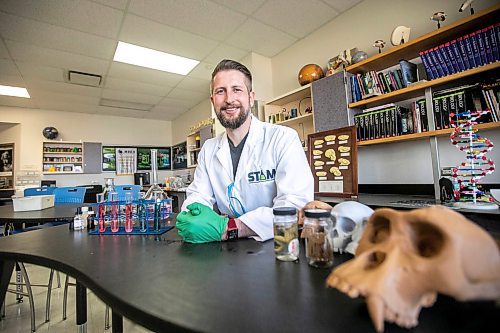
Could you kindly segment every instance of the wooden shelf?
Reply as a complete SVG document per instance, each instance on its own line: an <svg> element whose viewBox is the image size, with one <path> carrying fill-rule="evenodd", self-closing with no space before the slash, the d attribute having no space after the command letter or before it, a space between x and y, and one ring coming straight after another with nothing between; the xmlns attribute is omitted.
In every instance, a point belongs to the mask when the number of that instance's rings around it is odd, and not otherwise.
<svg viewBox="0 0 500 333"><path fill-rule="evenodd" d="M378 144L382 144L396 142L409 141L416 140L429 137L438 136L449 136L454 129L453 127L448 129L442 129L433 131L418 133L404 135L386 138L374 139L373 140L361 141L356 144L359 146L366 146ZM486 130L491 129L500 128L500 122L491 122L489 123L479 124L472 127L475 129L482 130Z"/></svg>
<svg viewBox="0 0 500 333"><path fill-rule="evenodd" d="M354 74L363 73L374 70L379 71L397 64L402 59L409 60L418 57L420 52L439 45L443 43L451 40L459 36L467 34L474 31L479 27L486 27L494 23L498 22L498 18L500 9L500 4L497 5L464 18L414 39L404 44L400 45L355 64L346 68L347 71Z"/></svg>
<svg viewBox="0 0 500 333"><path fill-rule="evenodd" d="M82 152L43 152L44 155L82 155Z"/></svg>
<svg viewBox="0 0 500 333"><path fill-rule="evenodd" d="M303 86L285 94L275 98L265 103L267 105L277 105L279 106L287 104L296 101L300 100L307 97L311 97L310 86L311 88L311 83L308 84Z"/></svg>
<svg viewBox="0 0 500 333"><path fill-rule="evenodd" d="M305 121L312 121L313 119L313 114L311 113L310 113L290 119L283 121L275 123L277 124L286 126L290 126L291 127Z"/></svg>
<svg viewBox="0 0 500 333"><path fill-rule="evenodd" d="M450 75L429 81L426 81L414 84L406 88L401 89L388 93L349 104L349 108L359 108L365 106L375 106L417 97L423 95L426 88L442 85L449 82L495 69L500 68L500 61L497 62Z"/></svg>

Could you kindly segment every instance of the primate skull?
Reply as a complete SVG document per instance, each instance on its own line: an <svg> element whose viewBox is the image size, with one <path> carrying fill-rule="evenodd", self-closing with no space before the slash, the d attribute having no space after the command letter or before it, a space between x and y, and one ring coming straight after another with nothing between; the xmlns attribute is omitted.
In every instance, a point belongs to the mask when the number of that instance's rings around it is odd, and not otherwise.
<svg viewBox="0 0 500 333"><path fill-rule="evenodd" d="M453 297L460 301L496 299L500 299L500 251L493 238L478 226L455 211L439 206L404 212L388 209L378 209L370 218L357 248L355 258L335 268L327 279L327 285L338 289L352 298L360 296L365 297L371 318L377 331L382 333L385 320L407 328L416 327L421 308L433 305L438 292Z"/></svg>
<svg viewBox="0 0 500 333"><path fill-rule="evenodd" d="M365 205L355 201L345 201L335 205L331 211L332 220L334 225L332 239L333 237L333 242L334 252L341 252L346 251L354 255L356 249L367 219L373 214L373 209Z"/></svg>

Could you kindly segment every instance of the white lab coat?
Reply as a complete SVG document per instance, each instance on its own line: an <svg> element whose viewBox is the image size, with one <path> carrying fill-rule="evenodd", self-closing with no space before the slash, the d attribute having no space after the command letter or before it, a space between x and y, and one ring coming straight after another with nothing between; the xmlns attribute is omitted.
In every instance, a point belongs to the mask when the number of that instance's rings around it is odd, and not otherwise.
<svg viewBox="0 0 500 333"><path fill-rule="evenodd" d="M210 207L216 204L220 212L234 218L229 206L228 187L234 180L234 187L231 194L240 200L247 212L238 218L257 234L256 240L263 241L273 238L273 216L272 207L293 206L299 209L314 198L314 186L312 174L296 131L286 127L262 122L252 116L249 133L242 151L235 179L233 176L233 170L227 134L222 134L205 142L200 152L193 182L187 189L187 197L182 206L182 210L186 210L187 205L194 202L199 202ZM262 172L263 177L256 177L256 172ZM273 178L273 169L276 171Z"/></svg>

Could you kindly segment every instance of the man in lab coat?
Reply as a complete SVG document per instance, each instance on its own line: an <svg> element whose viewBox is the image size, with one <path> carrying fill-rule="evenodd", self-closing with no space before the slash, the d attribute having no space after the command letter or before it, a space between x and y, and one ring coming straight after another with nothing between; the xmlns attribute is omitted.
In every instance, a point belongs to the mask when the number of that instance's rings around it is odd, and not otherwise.
<svg viewBox="0 0 500 333"><path fill-rule="evenodd" d="M220 123L225 127L226 132L205 142L199 155L193 183L187 188L187 197L177 218L177 227L180 235L186 242L200 243L246 237L252 237L262 242L273 237L273 207L293 206L299 209L312 200L314 191L313 178L303 149L296 131L286 127L263 122L254 117L251 112L254 101L251 72L243 65L233 60L222 60L212 73L211 90L211 100ZM214 206L218 209L219 214L213 210Z"/></svg>

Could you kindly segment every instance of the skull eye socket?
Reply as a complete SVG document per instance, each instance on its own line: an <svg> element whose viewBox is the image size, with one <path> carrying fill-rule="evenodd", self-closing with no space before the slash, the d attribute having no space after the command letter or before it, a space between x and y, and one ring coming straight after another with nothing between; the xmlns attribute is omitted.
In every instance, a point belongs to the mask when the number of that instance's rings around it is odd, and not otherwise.
<svg viewBox="0 0 500 333"><path fill-rule="evenodd" d="M374 220L373 218L372 223L373 228L372 233L369 238L371 242L375 244L383 242L389 238L391 230L390 229L390 221L386 218L382 216L374 216Z"/></svg>
<svg viewBox="0 0 500 333"><path fill-rule="evenodd" d="M373 269L377 267L383 263L385 261L386 255L385 253L378 251L374 251L367 256L367 260L365 263L365 269Z"/></svg>
<svg viewBox="0 0 500 333"><path fill-rule="evenodd" d="M444 236L441 230L432 225L428 223L422 222L417 223L411 223L411 232L412 242L418 254L423 257L428 258L434 257L440 253L444 245Z"/></svg>

